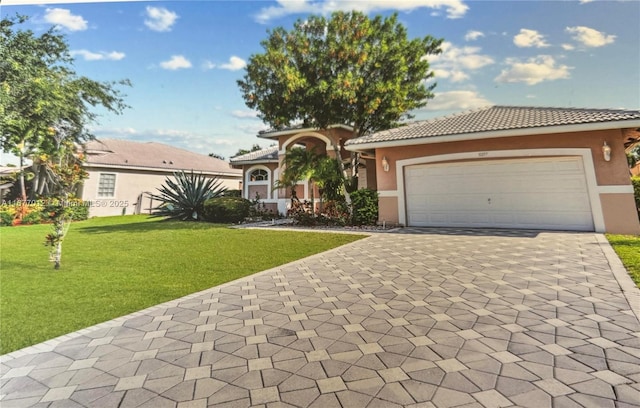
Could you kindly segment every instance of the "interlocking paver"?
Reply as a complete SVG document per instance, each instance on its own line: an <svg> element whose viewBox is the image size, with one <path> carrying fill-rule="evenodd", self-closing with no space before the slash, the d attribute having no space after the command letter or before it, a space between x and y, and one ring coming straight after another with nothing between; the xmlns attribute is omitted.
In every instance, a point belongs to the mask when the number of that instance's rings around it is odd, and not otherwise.
<svg viewBox="0 0 640 408"><path fill-rule="evenodd" d="M1 357L0 395L1 403L31 406L39 403L70 406L224 407L228 406L307 407L471 407L530 406L534 407L633 406L640 391L636 385L640 380L640 324L630 305L637 304L640 294L630 282L619 284L611 268L617 261L601 236L588 233L405 228L397 233L378 234L332 251L295 262L61 338L52 347L31 349ZM627 298L619 289L627 288Z"/></svg>

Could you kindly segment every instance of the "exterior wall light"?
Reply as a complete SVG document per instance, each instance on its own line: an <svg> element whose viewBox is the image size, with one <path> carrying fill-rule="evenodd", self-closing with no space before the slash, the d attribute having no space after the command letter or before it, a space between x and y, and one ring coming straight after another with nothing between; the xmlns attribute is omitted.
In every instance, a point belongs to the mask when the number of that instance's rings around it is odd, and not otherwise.
<svg viewBox="0 0 640 408"><path fill-rule="evenodd" d="M390 168L389 165L389 163L386 157L387 156L383 156L382 161L381 160L382 167L385 172L388 172Z"/></svg>
<svg viewBox="0 0 640 408"><path fill-rule="evenodd" d="M602 148L604 160L608 162L611 160L611 148L607 143L606 141L605 141Z"/></svg>

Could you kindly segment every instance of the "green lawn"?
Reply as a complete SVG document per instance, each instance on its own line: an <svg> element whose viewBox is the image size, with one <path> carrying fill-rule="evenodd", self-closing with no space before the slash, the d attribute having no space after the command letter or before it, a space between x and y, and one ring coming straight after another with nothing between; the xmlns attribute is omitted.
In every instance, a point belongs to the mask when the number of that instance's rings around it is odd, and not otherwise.
<svg viewBox="0 0 640 408"><path fill-rule="evenodd" d="M631 277L638 287L640 287L640 236L618 235L607 234L606 236L613 248L620 258L628 271Z"/></svg>
<svg viewBox="0 0 640 408"><path fill-rule="evenodd" d="M48 261L48 247L44 247L44 239L51 227L47 225L4 227L0 230L0 355L157 304L361 239L361 235L260 230L231 229L216 224L162 221L141 216L97 218L73 224L64 242L61 270L55 271Z"/></svg>

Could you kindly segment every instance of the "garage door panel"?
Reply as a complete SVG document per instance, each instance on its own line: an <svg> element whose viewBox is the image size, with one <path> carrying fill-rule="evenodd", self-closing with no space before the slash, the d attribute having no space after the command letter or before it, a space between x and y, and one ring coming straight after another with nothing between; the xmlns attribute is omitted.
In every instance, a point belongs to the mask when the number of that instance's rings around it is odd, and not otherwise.
<svg viewBox="0 0 640 408"><path fill-rule="evenodd" d="M587 185L581 158L569 158L501 160L412 166L406 169L406 201L408 225L423 226L453 226L593 230L593 223Z"/></svg>

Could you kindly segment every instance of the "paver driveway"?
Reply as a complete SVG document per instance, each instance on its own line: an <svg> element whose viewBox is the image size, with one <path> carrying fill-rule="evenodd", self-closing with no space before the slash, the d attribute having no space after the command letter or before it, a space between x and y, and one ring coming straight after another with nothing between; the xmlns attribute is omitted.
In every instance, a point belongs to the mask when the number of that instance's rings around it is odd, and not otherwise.
<svg viewBox="0 0 640 408"><path fill-rule="evenodd" d="M399 233L375 234L367 239L94 327L42 345L3 356L0 405L5 408L16 406L158 407L255 406L278 407L352 407L437 406L624 407L640 405L640 326L636 315L639 298L602 236L595 234L512 231L471 231L406 229Z"/></svg>

